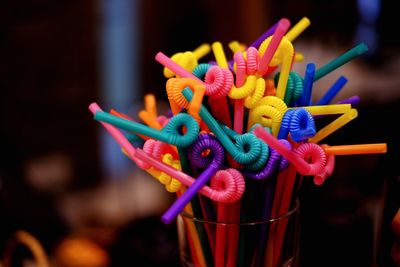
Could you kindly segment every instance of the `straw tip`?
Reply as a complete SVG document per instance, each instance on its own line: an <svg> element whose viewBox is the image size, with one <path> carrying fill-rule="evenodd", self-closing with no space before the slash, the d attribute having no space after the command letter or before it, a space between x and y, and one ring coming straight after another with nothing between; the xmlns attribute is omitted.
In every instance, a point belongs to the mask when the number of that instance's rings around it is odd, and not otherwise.
<svg viewBox="0 0 400 267"><path fill-rule="evenodd" d="M318 186L321 186L324 182L326 178L327 177L325 177L321 175L316 175L313 180L314 184Z"/></svg>
<svg viewBox="0 0 400 267"><path fill-rule="evenodd" d="M162 216L161 219L161 221L165 224L169 225L173 220L174 219L167 216Z"/></svg>
<svg viewBox="0 0 400 267"><path fill-rule="evenodd" d="M307 17L303 17L301 20L302 22L307 24L308 25L312 24L311 23L310 19Z"/></svg>
<svg viewBox="0 0 400 267"><path fill-rule="evenodd" d="M158 60L162 58L166 57L162 52L158 52L155 57L156 60Z"/></svg>
<svg viewBox="0 0 400 267"><path fill-rule="evenodd" d="M315 71L316 67L317 66L313 63L308 63L306 67L306 71L310 73Z"/></svg>
<svg viewBox="0 0 400 267"><path fill-rule="evenodd" d="M289 19L285 18L282 18L279 22L277 30L279 29L280 30L287 31L289 28L291 24Z"/></svg>
<svg viewBox="0 0 400 267"><path fill-rule="evenodd" d="M101 110L97 103L95 102L91 103L88 107L88 109L93 113L97 112L95 111L99 111Z"/></svg>
<svg viewBox="0 0 400 267"><path fill-rule="evenodd" d="M369 48L368 47L366 43L363 42L358 45L357 46L357 54L360 55L368 51Z"/></svg>

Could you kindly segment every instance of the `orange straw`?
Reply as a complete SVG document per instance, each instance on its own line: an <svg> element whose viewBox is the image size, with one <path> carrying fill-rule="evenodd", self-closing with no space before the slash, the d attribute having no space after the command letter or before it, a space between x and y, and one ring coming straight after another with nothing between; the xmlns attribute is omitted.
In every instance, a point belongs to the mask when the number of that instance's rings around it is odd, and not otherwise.
<svg viewBox="0 0 400 267"><path fill-rule="evenodd" d="M377 143L375 144L367 144L349 145L345 145L333 146L323 145L322 147L328 156L329 155L345 155L366 154L387 153L387 144L385 143Z"/></svg>

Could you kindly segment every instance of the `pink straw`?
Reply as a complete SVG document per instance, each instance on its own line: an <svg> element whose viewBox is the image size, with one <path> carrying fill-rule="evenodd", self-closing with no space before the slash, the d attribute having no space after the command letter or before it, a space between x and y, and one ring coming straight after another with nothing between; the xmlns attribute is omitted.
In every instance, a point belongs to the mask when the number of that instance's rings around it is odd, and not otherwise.
<svg viewBox="0 0 400 267"><path fill-rule="evenodd" d="M221 175L219 170L212 179L211 182L212 188L206 185L201 188L198 192L206 196L215 201L229 203L237 201L242 195L245 187L241 185L244 184L243 177L236 179L231 180L225 179L222 181L221 179L225 178L229 178L227 174L223 177L218 177ZM141 149L136 149L135 156L139 159L143 161L152 166L160 171L165 173L181 182L183 184L188 187L192 185L195 181L194 178L182 172L177 170L170 166L158 160L147 154ZM220 183L224 183L224 190L215 189L213 185L218 182L213 180L217 177L219 185ZM237 178L235 177L232 175L233 178ZM220 188L220 185L217 186Z"/></svg>
<svg viewBox="0 0 400 267"><path fill-rule="evenodd" d="M110 124L102 122L100 122L103 126L113 137L116 141L125 151L128 155L139 167L143 168L143 166L141 162L134 157L134 155L136 151L134 147L132 145L122 133L119 129ZM99 111L103 111L102 110L98 105L99 104L95 103L95 102L89 105L89 110L94 114Z"/></svg>
<svg viewBox="0 0 400 267"><path fill-rule="evenodd" d="M182 67L171 59L161 52L158 52L156 55L155 59L164 66L172 71L177 75L181 77L192 78L203 83L203 81Z"/></svg>
<svg viewBox="0 0 400 267"><path fill-rule="evenodd" d="M300 173L305 175L308 174L311 168L309 164L301 158L295 153L288 149L287 147L271 134L264 129L260 126L256 126L254 130L254 134L268 144L268 145L274 149L294 165L295 165L297 169Z"/></svg>
<svg viewBox="0 0 400 267"><path fill-rule="evenodd" d="M277 28L272 36L272 38L265 52L260 60L258 68L259 73L263 74L267 72L268 68L268 66L270 63L275 53L278 48L281 41L285 34L288 30L290 26L290 22L289 20L284 18L279 21Z"/></svg>

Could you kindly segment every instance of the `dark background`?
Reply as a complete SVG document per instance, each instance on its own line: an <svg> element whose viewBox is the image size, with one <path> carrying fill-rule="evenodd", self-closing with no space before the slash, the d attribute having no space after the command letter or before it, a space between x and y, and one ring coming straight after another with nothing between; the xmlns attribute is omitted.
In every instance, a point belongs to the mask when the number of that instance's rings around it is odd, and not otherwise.
<svg viewBox="0 0 400 267"><path fill-rule="evenodd" d="M390 227L390 222L399 205L399 130L398 123L400 92L400 83L396 76L400 69L399 58L399 34L397 34L395 1L380 1L381 8L376 22L363 22L355 1L226 1L136 1L135 17L131 20L139 30L134 40L138 48L131 58L137 65L135 93L140 100L145 93L153 93L161 100L166 100L162 68L153 58L159 50L170 56L177 52L192 50L204 42L220 41L225 45L234 39L248 44L283 16L289 18L293 24L304 16L308 17L312 24L298 39L304 43L318 42L325 50L348 48L354 46L357 27L363 23L376 30L377 48L354 63L385 81L384 85L364 91L359 87L355 93L362 96L358 118L326 140L330 144L377 143L388 142L388 154L381 155L337 157L337 166L333 175L322 187L316 187L306 178L301 194L302 226L302 266L392 266L390 248L394 240ZM75 230L61 216L56 201L60 195L65 196L101 185L108 180L101 166L98 125L87 110L88 104L101 98L102 79L100 53L101 28L104 22L100 12L101 6L98 1L5 1L0 3L0 101L1 117L0 252L16 229L24 228L36 234L50 255L59 241ZM174 228L161 225L157 217L148 216L118 226L120 231L107 246L114 266L126 266L141 257L154 258L146 249L164 248L160 239L167 240L171 252L176 244ZM35 189L26 179L26 165L56 155L62 155L73 171L70 178L59 188L45 192ZM161 253L158 260L169 267L176 264L176 251L167 256ZM143 229L157 233L149 239L153 242L142 244L147 237L141 235ZM373 79L364 73L366 79Z"/></svg>

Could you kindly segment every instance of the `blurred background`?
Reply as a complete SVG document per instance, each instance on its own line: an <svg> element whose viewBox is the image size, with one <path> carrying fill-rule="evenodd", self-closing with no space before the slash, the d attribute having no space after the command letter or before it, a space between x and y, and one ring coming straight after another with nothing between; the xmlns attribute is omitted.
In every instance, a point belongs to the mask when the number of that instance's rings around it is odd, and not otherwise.
<svg viewBox="0 0 400 267"><path fill-rule="evenodd" d="M0 4L0 107L1 125L0 198L0 253L4 254L9 241L17 230L23 229L31 233L40 241L54 266L179 266L175 225L163 225L158 218L173 200L173 196L123 156L118 147L93 119L87 108L94 101L107 110L114 108L134 117L143 106L143 96L147 93L154 93L159 101L159 114L167 112L165 85L166 79L162 74L162 68L153 58L159 50L169 56L181 51L191 51L203 43L221 42L227 52L229 41L237 40L248 45L281 18L286 17L294 24L306 15L312 24L294 43L296 50L304 54L305 60L294 67L303 74L306 63L314 62L319 67L362 41L370 47L368 53L340 68L315 84L313 98L318 99L341 74L350 80L334 102L357 94L360 98L359 117L324 141L331 145L387 142L389 153L382 155L352 156L337 157L336 172L319 188L306 178L301 194L302 230L301 256L302 266L394 266L389 255L394 239L389 224L399 206L399 144L400 130L398 123L400 96L400 38L396 28L395 1L384 0L332 1L265 1L257 0L237 1L173 1L105 0L95 1L3 0ZM13 266L34 266L29 251L18 247L12 254Z"/></svg>

